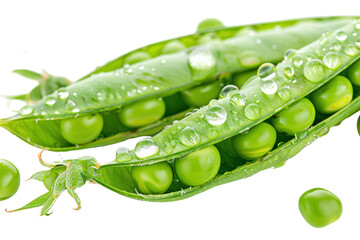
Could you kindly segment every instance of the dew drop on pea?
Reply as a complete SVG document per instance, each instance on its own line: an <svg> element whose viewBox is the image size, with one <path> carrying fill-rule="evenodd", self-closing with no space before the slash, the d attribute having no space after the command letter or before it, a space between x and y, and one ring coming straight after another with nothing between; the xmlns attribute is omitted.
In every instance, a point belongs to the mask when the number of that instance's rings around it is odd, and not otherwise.
<svg viewBox="0 0 360 240"><path fill-rule="evenodd" d="M244 110L245 117L251 120L255 120L259 118L260 116L260 110L259 106L255 103L250 103L252 104L247 105Z"/></svg>
<svg viewBox="0 0 360 240"><path fill-rule="evenodd" d="M333 50L337 51L338 53L340 51L342 47L340 43L336 42L338 43L334 43L332 46Z"/></svg>
<svg viewBox="0 0 360 240"><path fill-rule="evenodd" d="M298 56L294 56L292 61L294 66L294 67L299 68L303 65L303 60L302 58Z"/></svg>
<svg viewBox="0 0 360 240"><path fill-rule="evenodd" d="M144 158L152 156L156 154L159 150L158 146L155 143L151 138L146 138L141 140L136 144L135 149L135 155L139 158Z"/></svg>
<svg viewBox="0 0 360 240"><path fill-rule="evenodd" d="M348 44L345 48L344 50L345 54L351 57L353 57L359 53L359 49L354 45L352 44Z"/></svg>
<svg viewBox="0 0 360 240"><path fill-rule="evenodd" d="M224 123L227 119L227 113L225 109L221 106L217 105L215 105L208 108L205 113L205 118L208 123L212 125L220 125Z"/></svg>
<svg viewBox="0 0 360 240"><path fill-rule="evenodd" d="M65 109L68 111L74 111L72 110L76 109L76 104L70 99L65 106Z"/></svg>
<svg viewBox="0 0 360 240"><path fill-rule="evenodd" d="M277 71L274 65L270 63L264 63L266 64L262 64L258 69L257 74L261 79L262 80L266 80L271 79L276 76L276 71Z"/></svg>
<svg viewBox="0 0 360 240"><path fill-rule="evenodd" d="M276 85L275 81L271 80L264 80L266 81L262 81L261 86L261 91L264 93L268 95L275 94L277 92L278 88L277 83Z"/></svg>
<svg viewBox="0 0 360 240"><path fill-rule="evenodd" d="M233 94L230 98L230 103L235 106L241 106L239 107L245 106L246 102L246 98L244 94L238 93Z"/></svg>
<svg viewBox="0 0 360 240"><path fill-rule="evenodd" d="M360 22L356 22L355 24L354 22L354 28L356 31L360 31Z"/></svg>
<svg viewBox="0 0 360 240"><path fill-rule="evenodd" d="M179 138L180 141L183 145L191 147L196 145L199 144L200 140L200 136L199 135L194 128L188 126L181 130Z"/></svg>
<svg viewBox="0 0 360 240"><path fill-rule="evenodd" d="M294 73L295 73L293 68L291 67L286 67L284 70L285 77L286 76L289 80L292 76L293 78Z"/></svg>
<svg viewBox="0 0 360 240"><path fill-rule="evenodd" d="M119 147L116 152L116 157L115 161L118 162L124 162L129 161L133 159L133 157L130 153L128 148L124 147Z"/></svg>
<svg viewBox="0 0 360 240"><path fill-rule="evenodd" d="M54 97L50 96L49 96L45 98L45 105L49 106L53 106L56 102L56 99Z"/></svg>
<svg viewBox="0 0 360 240"><path fill-rule="evenodd" d="M323 59L323 62L326 67L332 70L336 70L337 69L341 66L342 62L342 60L338 53L332 52L330 52L326 54Z"/></svg>
<svg viewBox="0 0 360 240"><path fill-rule="evenodd" d="M281 99L285 101L287 101L291 99L291 92L289 88L290 87L281 87L278 91L277 93L280 98Z"/></svg>
<svg viewBox="0 0 360 240"><path fill-rule="evenodd" d="M211 139L213 139L219 136L219 131L215 128L209 128L206 133L208 138Z"/></svg>
<svg viewBox="0 0 360 240"><path fill-rule="evenodd" d="M325 72L324 69L323 64L320 60L316 59L313 59L311 60L305 64L303 72L305 77L311 82L315 83L319 82L323 80L325 76Z"/></svg>
<svg viewBox="0 0 360 240"><path fill-rule="evenodd" d="M320 40L320 45L326 45L324 44L328 43L328 38L326 36L322 36L322 38Z"/></svg>
<svg viewBox="0 0 360 240"><path fill-rule="evenodd" d="M104 91L99 91L101 92L97 92L96 95L97 100L101 101L105 101L106 99L106 92Z"/></svg>
<svg viewBox="0 0 360 240"><path fill-rule="evenodd" d="M69 96L69 92L67 90L63 89L59 89L57 95L58 93L58 99L60 99L62 101L67 101Z"/></svg>
<svg viewBox="0 0 360 240"><path fill-rule="evenodd" d="M344 42L347 38L347 34L345 32L341 31L336 34L336 39L339 41Z"/></svg>
<svg viewBox="0 0 360 240"><path fill-rule="evenodd" d="M23 107L19 110L19 113L20 115L25 116L32 114L34 112L34 108L31 106L27 105Z"/></svg>
<svg viewBox="0 0 360 240"><path fill-rule="evenodd" d="M295 53L296 55L296 50L294 49L290 49L286 50L286 51L284 55L284 59L287 60L293 57L294 57Z"/></svg>
<svg viewBox="0 0 360 240"><path fill-rule="evenodd" d="M221 97L219 98L224 98L228 96L229 96L230 93L234 91L238 90L238 87L234 85L230 85L232 84L228 85L227 85L223 88L222 89L219 95Z"/></svg>
<svg viewBox="0 0 360 240"><path fill-rule="evenodd" d="M212 53L208 48L202 47L198 47L191 52L189 56L189 63L192 69L200 71L204 71L212 69L215 65L216 63L216 59Z"/></svg>

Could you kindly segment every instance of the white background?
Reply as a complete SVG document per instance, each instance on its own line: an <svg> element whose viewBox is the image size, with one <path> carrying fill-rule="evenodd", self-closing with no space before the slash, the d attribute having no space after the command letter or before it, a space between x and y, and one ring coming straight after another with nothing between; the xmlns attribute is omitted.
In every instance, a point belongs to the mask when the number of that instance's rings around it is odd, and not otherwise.
<svg viewBox="0 0 360 240"><path fill-rule="evenodd" d="M359 239L360 193L360 162L359 158L360 138L356 131L357 114L331 130L329 134L310 145L281 168L262 172L250 178L218 187L183 201L168 203L147 203L126 198L95 184L88 184L78 191L83 207L80 211L71 210L75 205L71 198L64 194L55 205L54 212L50 217L39 217L40 209L8 214L2 210L17 208L46 191L40 182L24 180L35 172L44 169L37 161L37 154L40 150L25 143L5 130L0 128L0 157L11 160L19 168L22 178L20 189L14 197L0 203L0 217L1 239L53 239L163 239L343 239L345 233L348 239ZM29 90L34 84L30 81L26 81L10 72L17 68L43 69L55 75L61 75L75 80L88 73L94 68L135 48L158 41L194 32L198 21L208 17L220 18L227 26L311 16L352 15L359 14L360 3L356 0L350 1L273 1L154 1L58 1L0 1L0 94L16 94ZM298 199L303 192L314 187L322 187L334 192L342 201L344 210L341 218L336 222L322 229L314 229L306 223L298 210ZM44 158L48 161L70 158L85 155L94 155L101 163L112 160L118 145L67 153L45 153ZM0 100L0 114L4 117L12 114L4 100Z"/></svg>

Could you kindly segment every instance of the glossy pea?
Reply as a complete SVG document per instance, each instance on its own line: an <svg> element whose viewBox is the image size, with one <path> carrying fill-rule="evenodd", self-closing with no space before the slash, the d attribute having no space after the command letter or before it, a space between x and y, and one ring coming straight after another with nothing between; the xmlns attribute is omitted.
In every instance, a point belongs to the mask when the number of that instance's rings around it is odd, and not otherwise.
<svg viewBox="0 0 360 240"><path fill-rule="evenodd" d="M84 144L92 141L96 139L100 134L103 128L103 119L100 113L93 115L89 115L75 118L71 119L66 119L61 121L61 132L63 137L69 142L73 144Z"/></svg>
<svg viewBox="0 0 360 240"><path fill-rule="evenodd" d="M314 106L309 99L304 98L294 103L287 108L272 116L270 120L271 123L278 132L284 133L289 135L293 135L296 133L303 131L307 129L311 126L315 119L315 114L316 114Z"/></svg>
<svg viewBox="0 0 360 240"><path fill-rule="evenodd" d="M173 172L171 167L169 163L165 162L161 162L159 163L151 164L151 165L132 167L131 170L131 176L135 185L137 190L144 194L160 194L165 192L170 186L173 180Z"/></svg>
<svg viewBox="0 0 360 240"><path fill-rule="evenodd" d="M162 50L162 54L168 54L178 52L182 50L186 49L186 47L183 43L178 40L174 40L165 44L165 45Z"/></svg>
<svg viewBox="0 0 360 240"><path fill-rule="evenodd" d="M20 175L18 169L10 162L8 160L0 159L0 201L7 199L13 196L17 191L19 187L20 183Z"/></svg>
<svg viewBox="0 0 360 240"><path fill-rule="evenodd" d="M346 71L346 75L352 83L353 84L358 87L360 87L360 60L358 60L349 67Z"/></svg>
<svg viewBox="0 0 360 240"><path fill-rule="evenodd" d="M240 134L232 138L232 145L235 151L242 159L249 160L255 159L263 156L271 150L275 144L276 140L276 131L269 123L262 122L249 130L246 133Z"/></svg>
<svg viewBox="0 0 360 240"><path fill-rule="evenodd" d="M220 82L216 81L217 82L213 82L194 87L193 88L181 91L181 94L184 101L188 106L193 107L200 107L207 104L213 99L217 99L221 90L221 86Z"/></svg>
<svg viewBox="0 0 360 240"><path fill-rule="evenodd" d="M140 102L124 107L121 111L119 115L121 122L126 126L130 128L137 128L155 122L159 120L164 116L166 108L164 100L160 98L156 98L145 101Z"/></svg>
<svg viewBox="0 0 360 240"><path fill-rule="evenodd" d="M133 64L150 59L151 57L148 53L141 51L137 52L135 52L130 55L126 58L125 63L130 64L130 65Z"/></svg>
<svg viewBox="0 0 360 240"><path fill-rule="evenodd" d="M302 215L307 222L312 226L318 228L324 227L339 219L342 213L342 204L339 198L328 190L320 188L314 188L303 193L299 200L299 209Z"/></svg>
<svg viewBox="0 0 360 240"><path fill-rule="evenodd" d="M197 26L197 31L199 32L203 31L207 31L216 29L224 27L224 25L219 19L213 18L209 18L202 20Z"/></svg>
<svg viewBox="0 0 360 240"><path fill-rule="evenodd" d="M220 154L215 146L210 146L191 153L182 158L175 160L175 171L180 181L185 184L191 186L197 186L205 183L209 181L214 178L219 170L221 162Z"/></svg>
<svg viewBox="0 0 360 240"><path fill-rule="evenodd" d="M317 112L324 114L331 114L337 111L342 108L346 105L351 102L353 95L353 88L351 82L346 78L342 76L336 76L329 82L311 94L310 99L314 105Z"/></svg>

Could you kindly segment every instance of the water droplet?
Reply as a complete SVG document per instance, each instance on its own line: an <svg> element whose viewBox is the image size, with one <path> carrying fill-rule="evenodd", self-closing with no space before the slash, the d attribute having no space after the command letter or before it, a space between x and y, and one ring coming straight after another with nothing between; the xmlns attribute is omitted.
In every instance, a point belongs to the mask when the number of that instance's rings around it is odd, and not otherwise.
<svg viewBox="0 0 360 240"><path fill-rule="evenodd" d="M272 78L276 75L276 71L277 71L274 65L270 63L264 63L266 64L262 64L258 69L257 73L258 77L259 77L263 80L267 80Z"/></svg>
<svg viewBox="0 0 360 240"><path fill-rule="evenodd" d="M232 105L239 106L245 106L246 102L246 96L241 93L237 93L233 94L230 98L230 101Z"/></svg>
<svg viewBox="0 0 360 240"><path fill-rule="evenodd" d="M278 93L277 93L280 98L281 99L285 101L289 101L287 100L291 99L291 92L289 88L290 87L281 87L278 91Z"/></svg>
<svg viewBox="0 0 360 240"><path fill-rule="evenodd" d="M144 65L142 65L137 68L140 70L144 70L145 66L144 68Z"/></svg>
<svg viewBox="0 0 360 240"><path fill-rule="evenodd" d="M257 45L258 43L258 45L262 44L262 40L261 39L257 39L255 41Z"/></svg>
<svg viewBox="0 0 360 240"><path fill-rule="evenodd" d="M211 139L213 139L219 136L219 131L215 128L210 128L206 131L208 132L206 133L208 138Z"/></svg>
<svg viewBox="0 0 360 240"><path fill-rule="evenodd" d="M49 96L45 98L45 104L49 106L52 106L56 103L56 99L54 97L50 96Z"/></svg>
<svg viewBox="0 0 360 240"><path fill-rule="evenodd" d="M249 67L255 67L259 65L262 61L260 56L259 56L257 52L247 51L246 51L240 55L239 58L239 62L242 66Z"/></svg>
<svg viewBox="0 0 360 240"><path fill-rule="evenodd" d="M354 45L352 44L348 44L345 48L344 50L345 54L352 57L358 54L359 53L359 49Z"/></svg>
<svg viewBox="0 0 360 240"><path fill-rule="evenodd" d="M356 31L360 31L360 22L355 22L354 24L354 28Z"/></svg>
<svg viewBox="0 0 360 240"><path fill-rule="evenodd" d="M200 137L199 135L194 128L188 126L181 130L179 139L180 141L183 145L191 147L197 145L200 141Z"/></svg>
<svg viewBox="0 0 360 240"><path fill-rule="evenodd" d="M340 56L336 53L334 52L330 52L326 54L323 59L324 65L328 68L333 70L337 69L341 66L342 62L342 60Z"/></svg>
<svg viewBox="0 0 360 240"><path fill-rule="evenodd" d="M317 59L313 59L311 60L305 64L303 72L305 77L311 82L315 83L319 82L323 80L325 76L325 73L322 61L321 61Z"/></svg>
<svg viewBox="0 0 360 240"><path fill-rule="evenodd" d="M106 92L104 91L99 91L101 92L97 92L96 97L99 101L103 101L106 100Z"/></svg>
<svg viewBox="0 0 360 240"><path fill-rule="evenodd" d="M272 80L264 80L266 81L262 81L261 86L261 91L266 94L270 95L276 93L276 92L278 88L277 84Z"/></svg>
<svg viewBox="0 0 360 240"><path fill-rule="evenodd" d="M212 125L220 125L224 123L226 121L227 117L227 113L225 109L222 106L216 105L208 108L205 113L205 118L208 123Z"/></svg>
<svg viewBox="0 0 360 240"><path fill-rule="evenodd" d="M155 143L151 138L146 138L141 140L136 144L135 149L135 155L139 158L146 158L155 155L159 150L158 146Z"/></svg>
<svg viewBox="0 0 360 240"><path fill-rule="evenodd" d="M115 161L118 162L124 162L129 161L133 159L133 157L130 153L128 148L124 147L119 147L116 152L116 157Z"/></svg>
<svg viewBox="0 0 360 240"><path fill-rule="evenodd" d="M199 48L195 48L190 54L189 57L189 61L190 65L193 69L203 71L212 69L216 64L216 59L212 53L208 48L202 47L197 47Z"/></svg>
<svg viewBox="0 0 360 240"><path fill-rule="evenodd" d="M320 40L320 45L324 45L324 44L328 43L328 38L326 36L322 36Z"/></svg>
<svg viewBox="0 0 360 240"><path fill-rule="evenodd" d="M128 74L132 74L133 72L133 70L130 66L129 68L125 68L124 71L124 72Z"/></svg>
<svg viewBox="0 0 360 240"><path fill-rule="evenodd" d="M19 114L23 116L30 115L32 112L33 114L34 108L31 106L27 105L23 107L19 110Z"/></svg>
<svg viewBox="0 0 360 240"><path fill-rule="evenodd" d="M336 34L336 39L342 42L344 42L347 38L347 34L345 32L341 31Z"/></svg>
<svg viewBox="0 0 360 240"><path fill-rule="evenodd" d="M69 92L65 89L59 89L57 95L58 93L58 98L63 101L67 101L67 100L69 96Z"/></svg>
<svg viewBox="0 0 360 240"><path fill-rule="evenodd" d="M334 43L332 46L332 48L336 51L340 51L342 47L340 43L336 42L338 43Z"/></svg>
<svg viewBox="0 0 360 240"><path fill-rule="evenodd" d="M170 143L171 146L175 146L176 144L176 140L171 140Z"/></svg>
<svg viewBox="0 0 360 240"><path fill-rule="evenodd" d="M252 104L247 105L244 110L244 113L247 118L251 120L255 120L259 118L260 116L260 109L258 105L254 103L250 103Z"/></svg>
<svg viewBox="0 0 360 240"><path fill-rule="evenodd" d="M292 61L294 66L298 68L300 68L303 64L303 60L302 58L298 56L294 56Z"/></svg>
<svg viewBox="0 0 360 240"><path fill-rule="evenodd" d="M275 50L279 47L275 44L273 44L272 47L273 50Z"/></svg>
<svg viewBox="0 0 360 240"><path fill-rule="evenodd" d="M294 73L295 73L293 68L291 67L286 67L284 70L285 77L286 76L289 80L292 76L293 78Z"/></svg>
<svg viewBox="0 0 360 240"><path fill-rule="evenodd" d="M329 132L330 128L326 126L320 131L319 135L320 137L325 135Z"/></svg>
<svg viewBox="0 0 360 240"><path fill-rule="evenodd" d="M360 48L360 39L358 39L355 41L355 45L359 48Z"/></svg>
<svg viewBox="0 0 360 240"><path fill-rule="evenodd" d="M296 55L296 50L294 49L290 49L286 50L286 51L284 55L284 59L287 60L293 57L294 57L295 53Z"/></svg>
<svg viewBox="0 0 360 240"><path fill-rule="evenodd" d="M234 91L238 90L238 87L234 85L227 85L223 88L222 89L219 95L221 99L222 98L226 98L225 97L229 96L230 93Z"/></svg>

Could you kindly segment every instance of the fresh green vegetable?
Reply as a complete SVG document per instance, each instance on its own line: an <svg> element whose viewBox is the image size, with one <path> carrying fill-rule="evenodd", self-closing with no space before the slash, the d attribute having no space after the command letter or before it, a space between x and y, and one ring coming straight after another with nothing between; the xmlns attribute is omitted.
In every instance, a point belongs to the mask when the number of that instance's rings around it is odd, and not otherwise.
<svg viewBox="0 0 360 240"><path fill-rule="evenodd" d="M192 108L181 108L177 111L166 109L165 116L154 122L131 125L138 120L123 117L129 106L141 105L148 100L162 98L167 106L180 106L184 103L175 104L181 92L191 91L203 84L214 82L227 85L232 82L230 76L253 69L265 62L279 62L288 48L297 49L317 39L324 32L328 32L351 22L354 18L321 18L318 19L295 20L210 30L154 44L138 49L100 67L83 79L67 87L59 89L52 94L48 95L33 106L28 105L21 109L17 115L9 118L0 120L0 125L27 142L40 148L48 148L55 151L62 151L101 146L140 136L153 135L175 120L182 118L186 113L191 112ZM81 137L81 141L73 141L62 129L62 123L75 119L100 114L103 120L102 132L85 131L90 135ZM183 44L186 49L163 55L163 48L176 40ZM216 40L201 45L202 39L207 34L216 35ZM140 119L148 118L145 113L137 112L136 117ZM256 33L248 35L242 33L250 27ZM198 101L190 106L199 106ZM208 102L200 98L203 104Z"/></svg>
<svg viewBox="0 0 360 240"><path fill-rule="evenodd" d="M210 83L204 84L193 88L181 91L181 93L183 100L188 106L193 107L200 107L207 104L210 100L218 98L221 88L221 83L219 82L212 82Z"/></svg>
<svg viewBox="0 0 360 240"><path fill-rule="evenodd" d="M175 161L175 168L176 174L180 181L185 184L189 186L196 186L201 185L209 181L215 177L219 170L221 162L220 154L216 147L210 146L205 148L201 149L189 154L183 158L180 158Z"/></svg>
<svg viewBox="0 0 360 240"><path fill-rule="evenodd" d="M318 228L324 227L334 222L339 219L342 213L342 205L340 199L335 195L329 191L325 189L319 188L314 188L303 193L299 200L299 209L302 215L307 222L312 226Z"/></svg>
<svg viewBox="0 0 360 240"><path fill-rule="evenodd" d="M342 108L346 105L351 102L353 95L353 88L351 82L346 78L342 76L336 76L329 82L317 90L312 93L310 98L315 107L316 111L323 114L330 114L335 112Z"/></svg>
<svg viewBox="0 0 360 240"><path fill-rule="evenodd" d="M347 76L354 86L359 87L360 87L360 61L358 60L349 67L346 72L346 76Z"/></svg>
<svg viewBox="0 0 360 240"><path fill-rule="evenodd" d="M20 183L20 174L17 168L10 162L6 160L2 159L0 159L0 201L6 200L7 199L13 196L17 191L19 187Z"/></svg>
<svg viewBox="0 0 360 240"><path fill-rule="evenodd" d="M224 25L219 19L213 18L208 18L203 20L198 24L197 29L198 33L199 32L212 30L222 28L224 27Z"/></svg>

